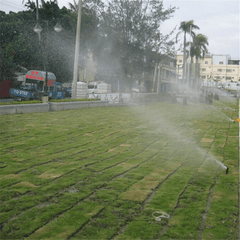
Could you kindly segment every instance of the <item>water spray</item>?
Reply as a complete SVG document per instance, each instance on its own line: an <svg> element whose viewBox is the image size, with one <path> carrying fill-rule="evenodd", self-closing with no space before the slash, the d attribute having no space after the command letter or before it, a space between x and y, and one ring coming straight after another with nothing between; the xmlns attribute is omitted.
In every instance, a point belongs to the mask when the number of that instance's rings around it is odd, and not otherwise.
<svg viewBox="0 0 240 240"><path fill-rule="evenodd" d="M235 123L235 120L231 119L232 118L227 117L231 122Z"/></svg>
<svg viewBox="0 0 240 240"><path fill-rule="evenodd" d="M229 169L230 168L226 166L221 162L215 159L215 163L216 162L225 169L226 169L226 174L228 174Z"/></svg>
<svg viewBox="0 0 240 240"><path fill-rule="evenodd" d="M226 174L228 174L229 168L230 167L228 167L223 164L222 165L226 170Z"/></svg>

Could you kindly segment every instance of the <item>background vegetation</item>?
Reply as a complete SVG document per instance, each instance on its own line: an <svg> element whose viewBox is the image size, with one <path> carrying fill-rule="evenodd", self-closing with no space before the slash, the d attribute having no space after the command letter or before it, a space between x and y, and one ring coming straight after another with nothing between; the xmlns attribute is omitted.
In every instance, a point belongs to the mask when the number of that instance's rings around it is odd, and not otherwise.
<svg viewBox="0 0 240 240"><path fill-rule="evenodd" d="M161 34L161 24L172 16L175 10L175 6L165 10L162 1L151 0L147 2L143 1L114 0L104 3L100 0L89 0L84 2L82 13L81 32L80 55L80 67L84 67L88 50L91 50L98 67L98 74L97 79L100 80L115 82L119 78L121 83L133 81L134 75L139 79L154 71L154 62L158 62L165 55L173 56L175 52L173 39L171 39L172 30L170 30L168 35ZM4 79L9 79L13 80L14 73L21 70L21 67L28 69L44 70L47 64L48 70L55 73L59 82L67 82L72 81L77 15L77 6L76 2L70 4L69 9L64 7L60 9L56 0L50 1L43 1L39 9L39 15L40 23L43 29L39 43L37 34L32 30L36 23L36 6L34 1L28 0L26 4L28 10L16 13L12 12L8 14L0 11L0 33L1 69L0 82ZM57 34L52 28L58 21L60 22L64 30ZM49 28L48 35L46 24L42 20L49 20Z"/></svg>

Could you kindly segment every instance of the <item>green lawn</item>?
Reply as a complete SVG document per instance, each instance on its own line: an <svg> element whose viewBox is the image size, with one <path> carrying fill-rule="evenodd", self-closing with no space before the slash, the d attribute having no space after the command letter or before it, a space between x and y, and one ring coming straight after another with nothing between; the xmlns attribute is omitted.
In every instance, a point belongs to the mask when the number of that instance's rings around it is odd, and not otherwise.
<svg viewBox="0 0 240 240"><path fill-rule="evenodd" d="M1 143L0 176L0 227L0 239L147 239L238 239L238 183L239 177L238 160L238 124L229 120L238 118L238 100L219 99L220 101L214 101L212 105L196 104L184 106L180 104L171 104L167 102L146 104L142 106L97 108L30 114L1 115L0 139ZM171 217L156 221L154 217L156 211L166 212ZM228 176L218 162L222 162L230 168Z"/></svg>

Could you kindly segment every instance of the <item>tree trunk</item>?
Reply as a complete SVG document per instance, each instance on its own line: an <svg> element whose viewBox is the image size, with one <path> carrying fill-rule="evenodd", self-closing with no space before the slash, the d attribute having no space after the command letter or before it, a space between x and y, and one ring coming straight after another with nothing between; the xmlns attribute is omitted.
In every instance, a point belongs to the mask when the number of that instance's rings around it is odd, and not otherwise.
<svg viewBox="0 0 240 240"><path fill-rule="evenodd" d="M184 46L183 61L183 80L182 78L183 82L184 83L185 83L186 69L186 32L184 32Z"/></svg>
<svg viewBox="0 0 240 240"><path fill-rule="evenodd" d="M198 61L198 57L196 57L196 64L195 73L196 87L198 91L199 88L199 70Z"/></svg>
<svg viewBox="0 0 240 240"><path fill-rule="evenodd" d="M189 79L190 83L192 78L193 80L192 75L193 61L193 57L191 57L191 60L189 70ZM193 81L191 85L192 85L193 87L194 83Z"/></svg>

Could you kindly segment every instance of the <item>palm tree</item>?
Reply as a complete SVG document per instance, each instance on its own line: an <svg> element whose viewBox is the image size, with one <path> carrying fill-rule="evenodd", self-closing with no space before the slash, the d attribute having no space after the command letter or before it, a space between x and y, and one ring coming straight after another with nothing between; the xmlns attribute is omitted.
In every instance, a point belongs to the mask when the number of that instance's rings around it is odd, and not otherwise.
<svg viewBox="0 0 240 240"><path fill-rule="evenodd" d="M182 21L179 28L180 32L177 33L176 38L176 42L178 37L181 33L184 33L184 40L183 44L184 48L183 59L183 81L185 78L186 72L185 68L186 64L186 48L187 44L186 39L186 35L187 33L191 35L193 37L195 37L195 33L191 30L198 29L200 28L192 22L195 22L192 20L188 21Z"/></svg>
<svg viewBox="0 0 240 240"><path fill-rule="evenodd" d="M32 2L29 0L28 1L24 6L25 6L30 9L32 9L36 8L36 20L38 21L39 20L38 9L39 7L38 0L36 0L36 6L35 4L32 0ZM22 4L24 4L24 0L22 0Z"/></svg>
<svg viewBox="0 0 240 240"><path fill-rule="evenodd" d="M78 3L74 0L73 0L73 4L69 2L69 6L71 10L72 11L76 13L78 12Z"/></svg>
<svg viewBox="0 0 240 240"><path fill-rule="evenodd" d="M191 48L191 58L192 60L194 56L196 59L196 64L195 79L198 79L198 59L200 58L204 58L206 53L208 52L207 46L205 45L209 45L208 40L208 39L205 35L201 34L198 34L193 40L193 44Z"/></svg>

